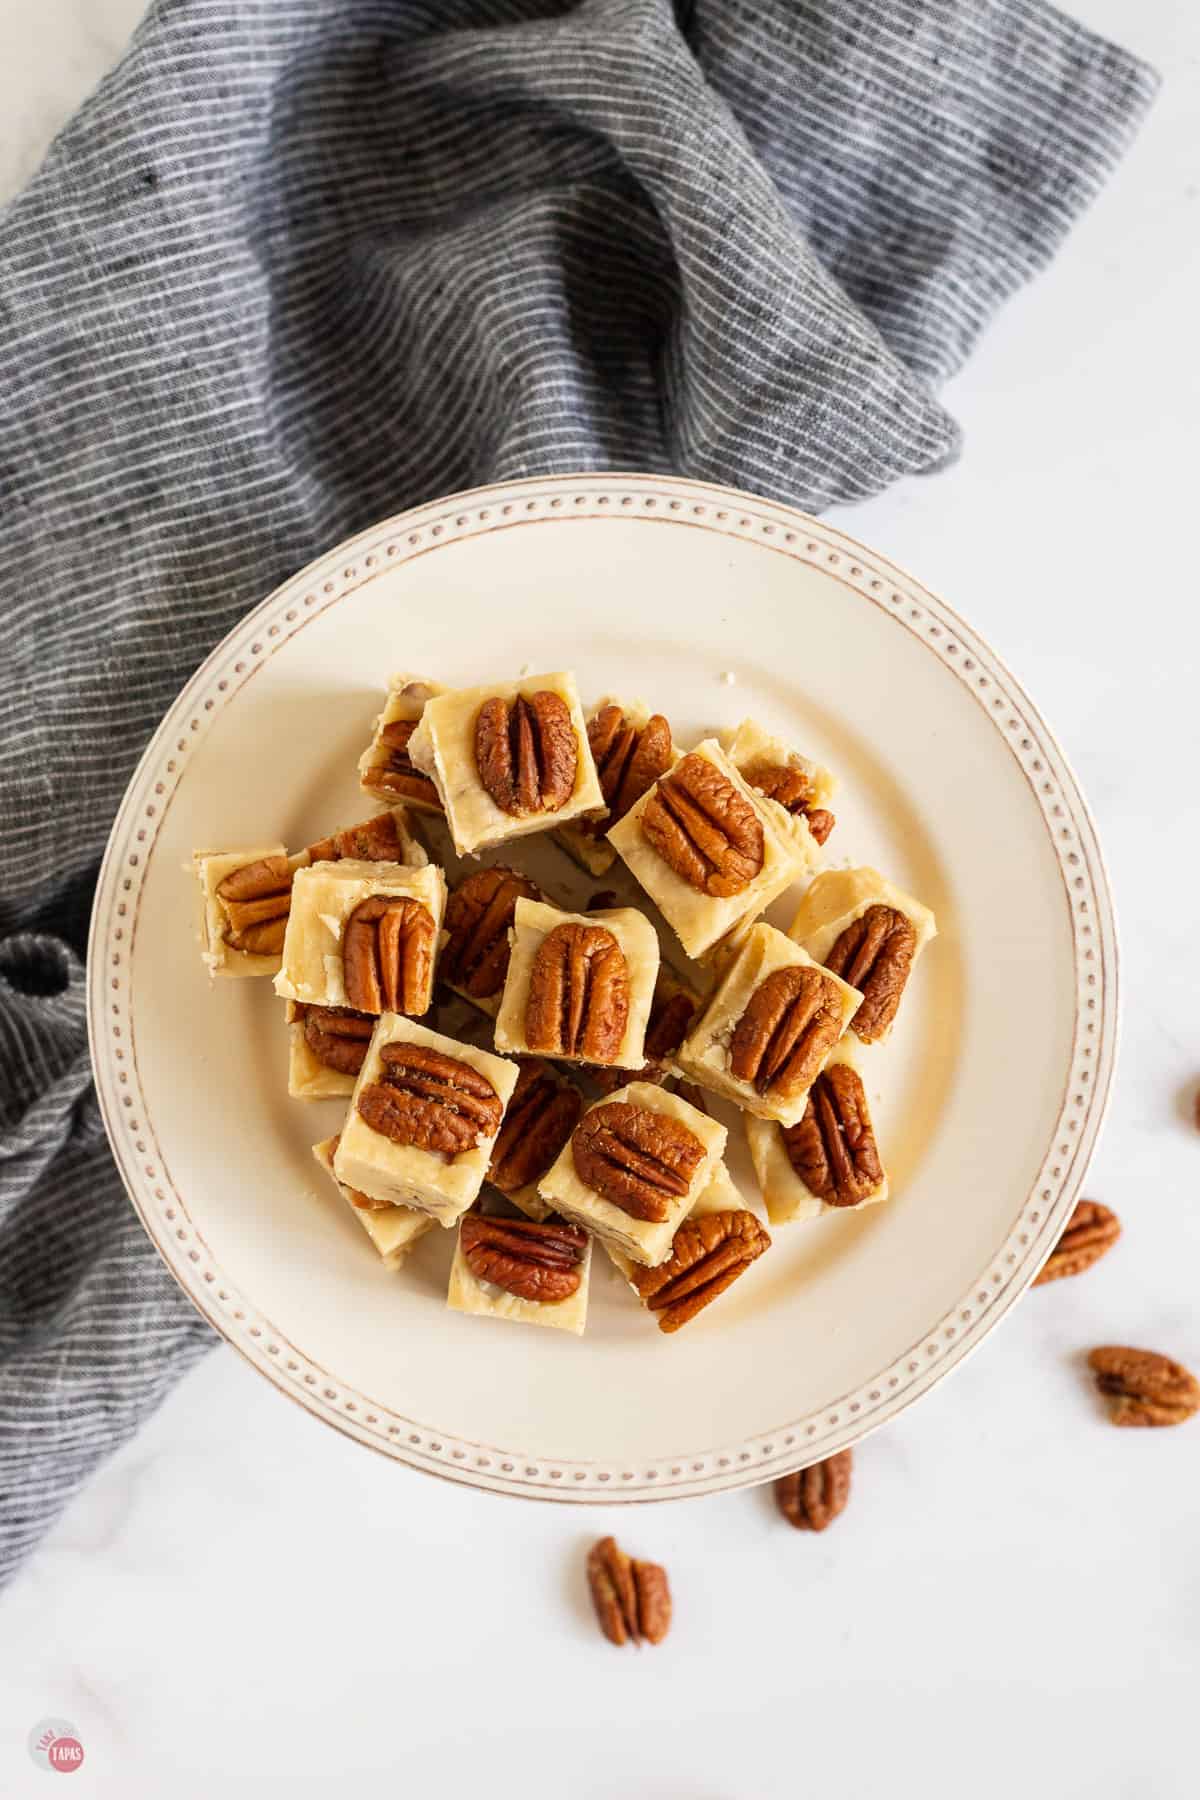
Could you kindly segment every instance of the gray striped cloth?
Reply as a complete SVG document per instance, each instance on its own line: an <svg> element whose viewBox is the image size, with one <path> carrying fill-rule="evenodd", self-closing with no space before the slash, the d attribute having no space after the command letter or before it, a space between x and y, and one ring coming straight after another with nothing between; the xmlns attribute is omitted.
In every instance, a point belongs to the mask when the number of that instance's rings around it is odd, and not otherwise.
<svg viewBox="0 0 1200 1800"><path fill-rule="evenodd" d="M213 1340L145 1242L106 1152L85 1051L83 945L93 876L122 787L163 707L214 643L251 604L309 558L381 516L449 490L543 471L611 467L685 472L820 508L953 458L958 433L935 396L1002 299L1045 264L1129 141L1156 85L1150 70L1036 0L333 0L160 0L120 65L57 141L35 182L0 218L0 1297L0 1577L13 1569L85 1476Z"/></svg>

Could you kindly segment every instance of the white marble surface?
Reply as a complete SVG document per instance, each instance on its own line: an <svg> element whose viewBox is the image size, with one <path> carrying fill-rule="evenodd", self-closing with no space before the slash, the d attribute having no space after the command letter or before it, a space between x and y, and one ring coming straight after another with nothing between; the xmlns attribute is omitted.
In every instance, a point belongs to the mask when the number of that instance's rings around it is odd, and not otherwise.
<svg viewBox="0 0 1200 1800"><path fill-rule="evenodd" d="M1074 0L1079 15L1155 60L1169 79L1141 140L1056 266L1007 308L948 397L969 437L960 465L842 514L842 523L919 573L977 623L1025 681L1072 755L1106 839L1123 929L1126 1031L1115 1104L1088 1190L1119 1209L1127 1229L1118 1249L1086 1279L1034 1292L960 1374L859 1451L853 1506L824 1538L790 1533L763 1492L629 1512L540 1508L482 1497L387 1464L316 1425L221 1349L78 1500L0 1603L0 1795L43 1794L24 1739L36 1719L62 1713L78 1725L88 1758L71 1791L129 1800L262 1793L634 1796L634 1800L750 1800L812 1792L1073 1800L1193 1800L1200 1787L1193 1721L1200 1670L1200 1421L1176 1432L1123 1434L1108 1427L1081 1368L1081 1352L1098 1340L1163 1347L1200 1369L1200 1137L1189 1119L1200 1070L1194 953L1200 621L1193 556L1200 379L1193 334L1200 307L1200 13L1176 0ZM126 0L0 0L0 195L28 175L62 119L113 58L140 8ZM661 1651L619 1654L598 1639L585 1607L581 1549L604 1528L670 1567L678 1601L675 1634Z"/></svg>

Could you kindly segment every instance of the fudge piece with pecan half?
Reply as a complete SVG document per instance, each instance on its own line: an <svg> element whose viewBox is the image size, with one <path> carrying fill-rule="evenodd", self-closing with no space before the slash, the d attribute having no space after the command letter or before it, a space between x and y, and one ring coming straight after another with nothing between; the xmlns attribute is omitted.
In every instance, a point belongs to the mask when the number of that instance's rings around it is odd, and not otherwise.
<svg viewBox="0 0 1200 1800"><path fill-rule="evenodd" d="M639 1068L645 1057L644 1041L659 968L659 942L652 924L633 907L586 914L567 913L547 903L521 898L515 904L511 954L495 1028L496 1050L507 1053L545 1055L568 1061Z"/></svg>
<svg viewBox="0 0 1200 1800"><path fill-rule="evenodd" d="M574 1130L584 1106L580 1091L549 1064L538 1058L521 1058L519 1076L494 1147L487 1181L532 1220L543 1221L551 1210L538 1194L537 1182L549 1171Z"/></svg>
<svg viewBox="0 0 1200 1800"><path fill-rule="evenodd" d="M421 868L348 860L318 863L296 870L281 969L273 985L281 997L321 1007L342 1007L373 1014L396 1010L416 1017L429 1009L446 895L443 872L433 864Z"/></svg>
<svg viewBox="0 0 1200 1800"><path fill-rule="evenodd" d="M580 1227L557 1220L541 1222L486 1216L472 1210L461 1219L446 1301L453 1310L583 1334L586 1322L592 1239Z"/></svg>
<svg viewBox="0 0 1200 1800"><path fill-rule="evenodd" d="M603 800L573 675L556 671L515 681L445 692L429 700L406 748L414 767L434 781L457 853L464 856L533 832L544 831L603 809Z"/></svg>
<svg viewBox="0 0 1200 1800"><path fill-rule="evenodd" d="M288 1093L291 1098L306 1100L349 1097L353 1089L376 1024L375 1016L344 1007L318 1007L288 1000L285 1011L289 1035Z"/></svg>
<svg viewBox="0 0 1200 1800"><path fill-rule="evenodd" d="M722 1160L685 1219L675 1233L669 1258L651 1269L637 1265L624 1253L606 1244L608 1254L647 1310L656 1315L659 1329L670 1334L681 1328L729 1288L770 1245L770 1237L753 1211L746 1207Z"/></svg>
<svg viewBox="0 0 1200 1800"><path fill-rule="evenodd" d="M518 899L543 900L541 890L526 876L501 864L469 873L454 886L447 901L444 922L447 935L439 965L439 980L493 1018L498 1012L510 958L510 935Z"/></svg>
<svg viewBox="0 0 1200 1800"><path fill-rule="evenodd" d="M396 1013L385 1013L379 1020L353 1094L333 1164L338 1180L372 1198L424 1210L446 1226L454 1223L477 1198L489 1166L506 1107L517 1083L518 1067L512 1062L428 1029Z"/></svg>
<svg viewBox="0 0 1200 1800"><path fill-rule="evenodd" d="M364 1230L387 1269L398 1269L416 1241L434 1225L435 1221L429 1214L404 1205L376 1201L339 1181L334 1172L334 1159L340 1140L336 1135L313 1146L312 1153Z"/></svg>
<svg viewBox="0 0 1200 1800"><path fill-rule="evenodd" d="M360 785L365 792L384 801L399 801L421 811L441 812L441 805L434 783L413 765L407 748L428 700L445 691L440 685L416 674L402 673L391 677L383 709L374 721L372 741L358 761Z"/></svg>
<svg viewBox="0 0 1200 1800"><path fill-rule="evenodd" d="M825 768L792 749L785 741L773 736L753 719L744 719L735 730L722 732L719 740L737 769L773 812L782 828L800 841L811 858L810 840L823 847L836 822L828 804L836 787L836 778Z"/></svg>
<svg viewBox="0 0 1200 1800"><path fill-rule="evenodd" d="M612 867L617 855L604 833L621 819L652 785L679 760L666 717L652 712L641 701L625 701L606 695L591 708L587 716L588 738L601 787L605 810L603 817L563 825L556 833L557 840L584 869L594 876L602 876Z"/></svg>
<svg viewBox="0 0 1200 1800"><path fill-rule="evenodd" d="M829 870L817 876L809 887L789 928L789 936L819 962L862 992L863 1000L852 1025L856 1035L863 1043L881 1042L890 1032L912 968L924 947L936 934L936 921L930 909L883 878L875 869Z"/></svg>
<svg viewBox="0 0 1200 1800"><path fill-rule="evenodd" d="M589 1107L549 1173L539 1183L539 1194L555 1211L583 1226L634 1262L652 1267L669 1257L675 1231L707 1186L726 1146L726 1128L675 1094L648 1083L636 1081Z"/></svg>
<svg viewBox="0 0 1200 1800"><path fill-rule="evenodd" d="M749 929L705 1008L674 1057L675 1066L695 1084L729 1099L756 1116L794 1125L803 1116L810 1087L854 1016L861 996L843 981L813 961L801 948L772 926L759 922Z"/></svg>
<svg viewBox="0 0 1200 1800"><path fill-rule="evenodd" d="M776 1224L814 1217L826 1212L852 1210L885 1201L889 1196L888 1178L879 1151L863 1082L856 1066L857 1053L853 1039L844 1039L813 1083L802 1119L789 1127L747 1114L745 1121L746 1136L770 1222Z"/></svg>
<svg viewBox="0 0 1200 1800"><path fill-rule="evenodd" d="M716 739L707 739L682 758L609 831L608 838L692 957L699 958L739 923L757 917L785 889L815 866L817 851L783 830L763 799L748 786Z"/></svg>

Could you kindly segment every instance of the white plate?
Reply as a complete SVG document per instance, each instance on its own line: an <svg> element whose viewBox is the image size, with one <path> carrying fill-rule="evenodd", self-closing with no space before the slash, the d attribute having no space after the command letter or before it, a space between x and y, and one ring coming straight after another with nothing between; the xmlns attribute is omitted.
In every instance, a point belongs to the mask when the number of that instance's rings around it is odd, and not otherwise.
<svg viewBox="0 0 1200 1800"><path fill-rule="evenodd" d="M455 496L371 529L303 572L255 610L189 682L151 742L120 808L101 873L89 955L91 1041L104 1116L121 1172L149 1235L196 1306L263 1373L325 1422L408 1464L483 1487L532 1497L608 1501L695 1494L762 1480L852 1442L929 1389L996 1324L1038 1270L1076 1200L1110 1089L1117 1023L1116 939L1106 878L1091 819L1057 744L1013 677L961 619L906 575L824 523L746 495L670 478L611 475L541 479ZM429 1233L400 1274L389 1274L310 1157L310 1145L337 1127L337 1106L288 1101L281 1008L266 981L207 981L193 935L192 848L282 839L292 848L373 810L356 791L355 766L388 673L408 667L457 686L512 673L574 667L585 692L641 695L668 712L682 742L753 713L841 775L830 861L871 862L936 909L941 934L919 962L893 1040L872 1055L869 1084L895 1196L887 1206L776 1229L773 1247L722 1300L674 1339L662 1336L601 1257L584 1339L456 1315L443 1304L451 1233Z"/></svg>

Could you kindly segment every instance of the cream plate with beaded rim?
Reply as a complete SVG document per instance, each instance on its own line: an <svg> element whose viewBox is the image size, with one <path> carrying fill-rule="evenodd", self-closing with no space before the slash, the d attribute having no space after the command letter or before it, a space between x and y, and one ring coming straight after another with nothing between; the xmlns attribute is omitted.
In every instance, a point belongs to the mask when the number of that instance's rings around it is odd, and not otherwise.
<svg viewBox="0 0 1200 1800"><path fill-rule="evenodd" d="M452 496L376 526L314 564L254 609L187 684L154 736L123 799L101 872L89 952L89 1020L98 1091L117 1162L147 1232L194 1305L256 1368L325 1423L409 1465L500 1493L599 1502L685 1497L761 1481L847 1446L925 1393L990 1332L1040 1269L1076 1201L1106 1108L1117 1038L1117 946L1107 879L1092 820L1057 742L1016 681L961 617L886 560L833 528L781 505L682 479L615 474L536 479ZM194 937L191 850L283 839L291 849L376 809L357 792L355 766L388 673L405 667L457 686L513 677L522 669L575 669L584 695L639 695L667 712L682 744L753 715L841 776L828 863L871 863L935 909L941 933L917 966L893 1038L871 1053L867 1080L894 1195L886 1205L775 1229L773 1247L723 1298L676 1337L662 1336L603 1257L595 1259L588 1330L583 1339L460 1315L444 1305L453 1233L427 1232L401 1272L386 1271L309 1152L338 1126L338 1103L288 1101L285 1025L268 981L208 981ZM563 898L588 888L556 847L539 844L543 875ZM733 1173L753 1192L740 1143Z"/></svg>

